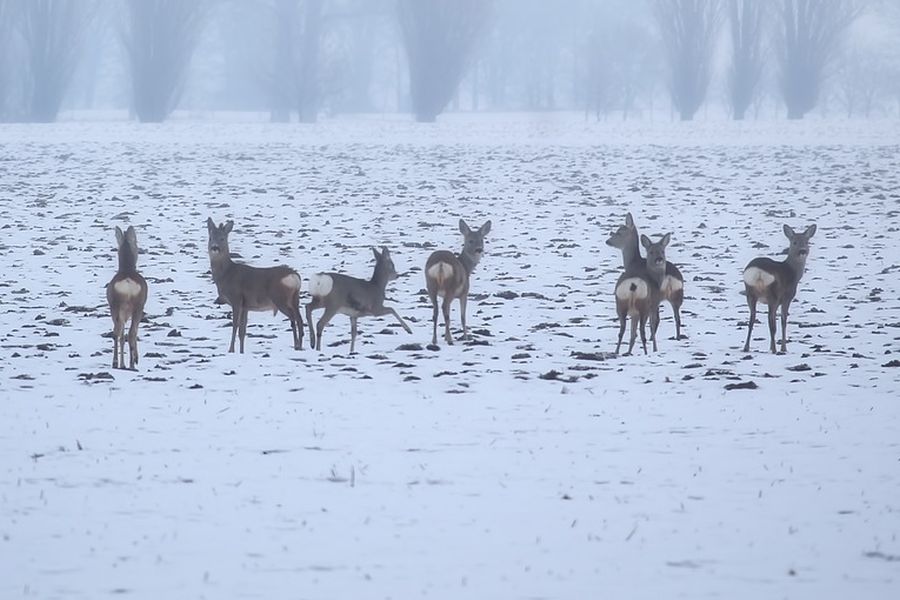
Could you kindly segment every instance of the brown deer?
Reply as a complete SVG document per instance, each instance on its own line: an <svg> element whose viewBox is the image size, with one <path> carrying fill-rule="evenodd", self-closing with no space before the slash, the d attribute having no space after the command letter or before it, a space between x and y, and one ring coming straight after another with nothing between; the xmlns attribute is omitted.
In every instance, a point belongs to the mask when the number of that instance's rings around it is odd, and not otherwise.
<svg viewBox="0 0 900 600"><path fill-rule="evenodd" d="M148 296L148 285L136 268L138 249L135 230L130 225L124 233L117 225L115 229L118 255L118 270L106 287L106 294L113 322L113 338L114 342L112 368L125 368L125 336L124 331L127 321L131 321L128 333L129 355L129 369L135 369L139 361L137 338L139 324L144 314L143 310Z"/></svg>
<svg viewBox="0 0 900 600"><path fill-rule="evenodd" d="M796 295L798 284L804 273L809 251L809 241L816 231L816 224L811 225L802 233L798 234L786 224L782 227L784 234L790 241L787 258L783 261L777 261L764 257L754 259L744 269L743 278L747 300L750 310L747 336L743 351L749 353L752 332L756 316L757 301L768 304L768 320L770 336L770 351L776 354L776 309L781 306L781 322L782 334L780 344L782 353L787 352L786 337L786 328L790 305Z"/></svg>
<svg viewBox="0 0 900 600"><path fill-rule="evenodd" d="M607 245L620 249L623 257L623 265L627 270L635 260L644 265L646 260L641 257L639 247L639 235L631 213L627 213L625 225L621 225L606 242ZM676 265L667 260L665 274L660 287L663 300L669 302L672 307L676 328L676 340L682 339L681 328L681 318L680 309L684 300L684 282L682 274Z"/></svg>
<svg viewBox="0 0 900 600"><path fill-rule="evenodd" d="M466 321L466 307L471 275L484 253L484 238L491 230L491 220L486 221L479 229L472 231L463 219L459 220L459 229L464 238L464 246L458 255L444 250L433 252L427 260L425 268L426 287L433 307L433 346L437 343L438 296L442 297L442 309L445 327L445 339L450 346L454 343L450 328L450 308L454 299L459 299L460 316L464 340L468 340L469 336Z"/></svg>
<svg viewBox="0 0 900 600"><path fill-rule="evenodd" d="M380 254L374 247L372 249L376 262L371 280L360 279L337 273L318 273L310 278L309 291L313 300L306 305L306 314L310 332L310 345L321 351L323 331L325 327L334 316L339 313L349 316L351 325L351 335L350 354L354 353L357 334L357 321L359 317L393 315L408 334L413 332L408 325L392 307L384 306L385 290L388 283L398 278L389 250L383 246ZM324 313L313 331L312 311L324 307Z"/></svg>
<svg viewBox="0 0 900 600"><path fill-rule="evenodd" d="M647 250L647 259L643 265L638 261L632 261L629 267L619 278L615 287L616 307L620 325L616 353L619 353L626 326L626 319L631 316L631 335L627 355L632 353L639 327L643 350L647 355L647 347L645 333L645 325L649 318L651 326L651 338L654 352L657 351L656 331L659 324L659 305L662 300L660 285L665 276L666 266L665 249L670 240L670 234L665 234L658 243L653 243L647 236L641 235L641 242Z"/></svg>
<svg viewBox="0 0 900 600"><path fill-rule="evenodd" d="M280 312L290 319L294 350L302 349L303 324L299 306L301 278L295 270L286 266L259 268L234 262L229 251L228 236L233 228L232 220L216 226L212 219L208 217L207 224L209 234L208 251L212 275L218 291L217 303L228 303L232 309L232 333L229 352L234 352L236 336L240 337L240 352L244 353L248 311L273 311L273 315Z"/></svg>

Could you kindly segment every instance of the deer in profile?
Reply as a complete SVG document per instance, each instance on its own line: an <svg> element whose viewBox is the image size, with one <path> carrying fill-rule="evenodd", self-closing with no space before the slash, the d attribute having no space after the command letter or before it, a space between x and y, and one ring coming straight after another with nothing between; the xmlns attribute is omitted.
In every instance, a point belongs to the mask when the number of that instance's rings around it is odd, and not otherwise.
<svg viewBox="0 0 900 600"><path fill-rule="evenodd" d="M796 295L798 284L804 273L809 251L809 241L816 231L816 224L811 225L802 233L798 234L786 223L783 227L783 232L790 242L787 258L783 261L776 261L766 257L754 258L744 269L743 278L747 300L750 310L747 336L743 351L749 353L752 331L756 317L757 301L768 304L768 320L770 336L770 351L776 354L776 312L779 305L781 309L781 324L782 334L780 344L782 353L787 352L786 335L786 328L790 305Z"/></svg>
<svg viewBox="0 0 900 600"><path fill-rule="evenodd" d="M615 288L616 307L620 325L616 350L617 355L620 350L628 317L631 317L631 335L627 355L632 353L639 327L643 351L647 354L645 331L646 322L650 320L653 351L657 351L656 333L659 323L659 305L662 300L660 284L666 275L666 266L665 249L670 240L670 234L665 234L659 242L654 243L642 234L640 239L647 251L647 258L645 262L633 261L617 281Z"/></svg>
<svg viewBox="0 0 900 600"><path fill-rule="evenodd" d="M114 343L112 368L125 368L125 325L130 320L130 327L127 335L129 347L129 369L135 369L139 361L137 342L138 327L144 313L144 308L148 294L147 283L137 270L138 247L134 228L130 225L124 233L117 225L115 229L118 257L118 270L105 289L113 323L113 339Z"/></svg>
<svg viewBox="0 0 900 600"><path fill-rule="evenodd" d="M491 220L486 221L478 230L472 231L464 220L459 219L459 229L464 238L462 250L457 254L443 250L433 252L427 260L425 268L426 288L433 307L433 345L437 344L438 295L442 298L442 310L445 327L445 339L450 346L454 343L450 328L450 310L453 300L458 299L460 308L460 318L463 331L463 339L468 341L469 337L466 321L466 307L471 275L484 253L484 238L491 230Z"/></svg>
<svg viewBox="0 0 900 600"><path fill-rule="evenodd" d="M217 303L226 303L232 307L232 332L229 352L234 352L236 336L240 338L240 352L244 353L248 311L273 311L273 315L280 312L289 318L291 325L293 346L296 351L302 349L303 324L299 306L301 278L295 270L286 266L260 268L234 262L230 255L228 237L234 226L231 220L217 226L210 217L207 222L209 236L208 251L212 275L218 291Z"/></svg>
<svg viewBox="0 0 900 600"><path fill-rule="evenodd" d="M325 327L336 314L341 313L350 317L351 331L350 354L354 353L357 334L357 322L359 317L393 315L408 334L413 332L394 308L384 305L386 285L390 282L398 278L389 250L383 246L380 253L376 249L372 248L376 263L371 279L367 280L336 273L317 273L310 278L309 290L312 300L306 306L306 314L310 332L310 345L321 351L323 331ZM324 313L318 321L314 332L312 316L313 311L324 307Z"/></svg>
<svg viewBox="0 0 900 600"><path fill-rule="evenodd" d="M639 235L631 213L626 214L626 223L618 228L605 243L610 246L621 250L623 258L623 265L627 270L633 263L637 262L638 266L647 263L640 253ZM663 300L669 302L672 307L676 328L676 340L682 339L681 330L681 316L680 311L684 298L684 282L682 274L676 265L671 262L667 261L665 267L665 274L660 285Z"/></svg>

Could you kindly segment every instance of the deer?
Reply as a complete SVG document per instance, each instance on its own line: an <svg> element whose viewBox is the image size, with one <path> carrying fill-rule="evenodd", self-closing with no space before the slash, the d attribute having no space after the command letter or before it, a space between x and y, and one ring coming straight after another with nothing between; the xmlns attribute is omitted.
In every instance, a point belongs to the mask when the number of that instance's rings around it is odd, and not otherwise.
<svg viewBox="0 0 900 600"><path fill-rule="evenodd" d="M310 345L320 352L324 328L337 313L349 316L351 327L350 355L354 353L357 334L357 322L359 317L393 315L407 333L412 333L411 329L394 308L384 305L386 285L399 277L387 247L382 247L380 253L373 247L372 251L376 262L371 279L367 280L333 272L316 274L310 277L309 290L312 299L306 306L306 314L310 332ZM324 312L313 330L313 311L324 308Z"/></svg>
<svg viewBox="0 0 900 600"><path fill-rule="evenodd" d="M302 350L303 324L299 306L301 279L297 271L287 266L278 266L261 268L234 262L230 254L228 237L235 225L231 220L217 226L212 219L208 217L207 222L209 236L208 251L212 276L218 291L217 304L229 304L232 309L232 334L228 353L234 353L236 339L239 335L240 353L244 353L248 311L273 311L273 316L280 312L290 319L294 350Z"/></svg>
<svg viewBox="0 0 900 600"><path fill-rule="evenodd" d="M635 260L644 265L646 260L640 256L639 235L631 213L626 213L626 225L620 225L605 243L610 246L621 250L623 258L623 265L627 270ZM681 316L680 311L684 298L684 280L682 274L676 265L671 262L667 261L665 267L665 275L660 285L663 300L667 301L672 306L676 329L676 340L684 339L681 333Z"/></svg>
<svg viewBox="0 0 900 600"><path fill-rule="evenodd" d="M768 304L768 320L770 336L770 351L776 354L776 308L781 307L781 325L782 333L780 343L782 353L787 353L786 328L790 305L796 295L798 284L804 273L809 251L809 241L815 233L817 228L815 224L809 225L803 233L798 234L786 223L782 230L790 242L786 260L778 261L765 257L756 258L749 262L743 272L746 296L750 311L747 336L743 351L749 352L753 327L756 318L757 302L762 302Z"/></svg>
<svg viewBox="0 0 900 600"><path fill-rule="evenodd" d="M631 356L636 339L639 326L640 334L644 355L648 354L645 333L645 324L650 320L653 352L657 351L656 331L660 322L659 307L663 297L660 285L666 275L666 266L665 249L671 238L671 234L666 233L659 242L654 243L645 235L640 236L641 244L647 249L647 258L645 262L633 261L617 281L615 288L616 307L620 326L615 354L619 354L626 326L626 319L631 316L631 335L627 354Z"/></svg>
<svg viewBox="0 0 900 600"><path fill-rule="evenodd" d="M125 369L125 325L130 319L130 325L127 337L129 348L129 369L135 370L139 361L137 343L138 327L144 313L144 308L148 295L148 286L146 280L137 270L138 246L134 227L130 225L124 233L117 225L114 233L117 241L118 265L117 272L106 287L106 293L113 323L113 354L112 369Z"/></svg>
<svg viewBox="0 0 900 600"><path fill-rule="evenodd" d="M454 343L450 328L450 311L453 300L459 299L460 317L463 333L463 340L470 340L466 320L466 308L471 276L484 254L484 237L491 231L491 220L486 221L478 230L472 231L464 220L459 219L459 229L464 239L462 250L457 254L443 250L433 252L426 261L425 271L426 287L433 309L433 332L432 345L437 345L438 296L442 296L442 310L445 328L445 339L450 346Z"/></svg>

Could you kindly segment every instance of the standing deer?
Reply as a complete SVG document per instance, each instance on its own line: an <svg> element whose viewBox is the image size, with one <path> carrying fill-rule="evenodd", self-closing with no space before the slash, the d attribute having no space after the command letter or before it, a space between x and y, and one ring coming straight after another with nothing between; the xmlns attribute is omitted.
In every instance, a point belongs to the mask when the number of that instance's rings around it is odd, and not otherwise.
<svg viewBox="0 0 900 600"><path fill-rule="evenodd" d="M295 270L286 266L259 268L234 262L229 252L228 236L234 227L232 221L216 226L212 219L208 217L207 224L209 234L208 249L212 275L218 291L217 303L228 303L232 308L232 333L229 352L234 352L236 336L240 335L240 352L244 354L244 345L249 311L273 311L273 315L280 312L290 319L294 350L302 349L303 324L299 306L301 278Z"/></svg>
<svg viewBox="0 0 900 600"><path fill-rule="evenodd" d="M464 238L463 248L458 255L444 250L433 252L428 258L425 268L426 286L433 308L433 346L437 343L438 296L442 297L442 309L445 327L445 339L450 346L454 343L450 328L450 308L454 299L459 299L460 317L463 330L463 339L468 341L469 337L466 321L466 307L471 275L484 253L484 238L491 230L491 220L486 221L477 231L472 231L464 221L460 218L459 229Z"/></svg>
<svg viewBox="0 0 900 600"><path fill-rule="evenodd" d="M780 305L782 333L781 340L781 352L786 352L786 328L790 305L796 294L798 284L804 273L809 251L809 241L816 231L816 224L811 225L801 234L795 233L793 229L785 224L783 230L790 243L787 258L780 262L764 257L753 259L743 271L743 279L750 312L747 336L743 351L749 352L751 337L756 315L757 301L768 304L768 320L770 335L770 351L776 354L776 310Z"/></svg>
<svg viewBox="0 0 900 600"><path fill-rule="evenodd" d="M118 270L105 289L114 326L113 331L114 346L112 368L124 368L125 354L124 346L125 342L124 328L130 318L131 323L128 334L129 354L129 369L135 369L139 360L137 345L137 335L148 293L147 283L137 270L136 266L138 254L136 235L133 226L129 226L124 234L118 225L115 229L118 255Z"/></svg>
<svg viewBox="0 0 900 600"><path fill-rule="evenodd" d="M659 323L659 305L662 300L660 285L666 275L666 266L665 249L670 240L670 234L665 234L657 244L642 234L640 240L647 250L647 259L643 265L638 261L632 261L629 267L619 278L615 287L616 307L620 325L616 354L619 353L626 326L626 318L631 316L631 333L628 354L632 353L639 327L643 350L647 355L647 348L645 334L645 325L649 318L651 326L651 337L654 352L657 351L656 333Z"/></svg>
<svg viewBox="0 0 900 600"><path fill-rule="evenodd" d="M620 249L623 257L623 264L627 271L633 262L638 260L640 264L645 264L645 259L641 257L639 247L639 235L631 213L627 213L625 225L621 225L606 242L607 245ZM676 340L682 339L681 330L681 316L680 311L684 298L684 282L682 274L676 265L671 262L666 261L665 275L660 286L663 300L669 302L672 307L676 328Z"/></svg>
<svg viewBox="0 0 900 600"><path fill-rule="evenodd" d="M321 351L323 329L338 312L349 316L351 325L351 337L350 354L354 353L357 334L357 321L359 317L393 315L408 334L413 332L408 325L392 307L384 306L385 288L389 282L397 279L398 275L388 249L382 246L381 253L372 248L376 262L371 280L360 279L337 273L319 273L311 277L309 291L313 300L306 305L306 314L310 332L310 345ZM313 330L312 311L324 307L325 312L316 324L316 331Z"/></svg>

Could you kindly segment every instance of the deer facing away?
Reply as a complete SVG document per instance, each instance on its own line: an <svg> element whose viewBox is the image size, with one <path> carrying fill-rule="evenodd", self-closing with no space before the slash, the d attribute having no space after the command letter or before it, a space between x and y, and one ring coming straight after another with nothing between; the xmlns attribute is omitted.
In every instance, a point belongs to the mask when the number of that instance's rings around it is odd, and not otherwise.
<svg viewBox="0 0 900 600"><path fill-rule="evenodd" d="M627 213L625 225L620 225L616 231L606 242L607 245L620 249L623 257L623 266L627 269L636 261L644 265L646 261L640 254L639 245L639 235L631 213ZM676 340L682 339L681 331L681 316L680 311L684 298L684 282L682 274L676 265L667 260L665 268L665 275L660 286L663 300L669 302L672 307L676 328Z"/></svg>
<svg viewBox="0 0 900 600"><path fill-rule="evenodd" d="M130 225L124 233L117 225L115 229L118 255L118 269L115 275L107 285L106 292L113 322L113 339L114 343L112 368L125 368L125 336L124 331L127 321L131 321L127 337L129 346L129 369L135 369L139 360L137 345L137 335L148 293L147 283L137 270L136 266L138 254L138 249L135 230Z"/></svg>
<svg viewBox="0 0 900 600"><path fill-rule="evenodd" d="M234 262L229 253L228 235L234 229L232 220L217 226L209 217L207 223L209 235L208 250L212 275L219 295L217 302L229 304L232 308L232 333L229 352L234 352L236 338L239 333L241 354L244 350L248 311L272 311L274 315L280 312L290 319L294 349L302 350L303 323L299 307L301 280L299 274L293 269L286 266L259 268Z"/></svg>
<svg viewBox="0 0 900 600"><path fill-rule="evenodd" d="M752 332L756 316L757 301L768 304L768 320L770 336L770 351L776 354L776 309L781 306L781 320L782 334L780 343L782 352L787 352L786 337L786 328L790 305L796 295L798 284L804 273L809 251L809 241L816 231L816 224L810 225L802 234L795 233L793 229L785 224L782 230L790 242L787 258L783 261L777 261L764 257L754 259L744 268L743 275L747 300L750 310L747 336L743 351L749 353Z"/></svg>
<svg viewBox="0 0 900 600"><path fill-rule="evenodd" d="M626 326L627 317L631 317L631 333L628 354L632 353L639 327L643 351L647 354L645 326L649 318L651 326L651 340L653 344L653 350L657 351L656 333L659 323L659 305L662 300L660 285L666 274L666 266L665 249L670 240L670 234L665 234L659 242L653 243L647 236L641 235L641 242L647 250L647 258L644 264L634 260L617 281L615 288L616 307L620 326L615 354L619 353Z"/></svg>
<svg viewBox="0 0 900 600"><path fill-rule="evenodd" d="M468 340L469 336L466 321L466 307L471 275L484 253L484 238L491 230L491 220L486 221L478 230L472 231L464 220L460 218L459 229L464 238L463 248L458 255L444 250L433 252L427 260L425 268L426 288L433 307L433 345L437 344L438 295L442 297L442 309L445 327L445 338L448 344L453 344L453 338L450 329L450 308L454 299L459 299L461 324L463 329L463 339Z"/></svg>
<svg viewBox="0 0 900 600"><path fill-rule="evenodd" d="M310 332L310 345L321 351L323 329L337 313L346 314L350 319L351 329L351 338L350 353L355 352L355 342L357 335L357 321L359 317L393 315L408 334L413 332L394 308L384 305L386 287L389 282L398 278L389 250L383 246L380 253L375 248L371 248L376 261L373 274L370 281L337 273L317 273L310 278L309 292L313 299L306 306L306 314ZM324 313L317 323L314 332L312 317L313 311L324 307Z"/></svg>

